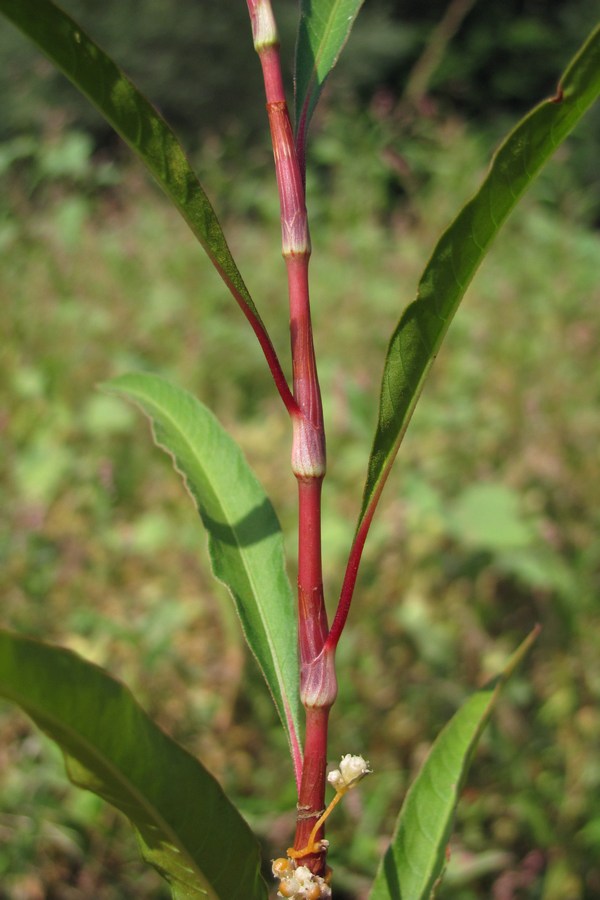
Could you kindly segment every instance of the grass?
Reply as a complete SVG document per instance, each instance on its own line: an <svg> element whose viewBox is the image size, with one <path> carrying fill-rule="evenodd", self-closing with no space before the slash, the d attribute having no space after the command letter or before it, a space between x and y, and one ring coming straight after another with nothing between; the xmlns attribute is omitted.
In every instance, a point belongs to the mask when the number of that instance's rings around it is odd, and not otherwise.
<svg viewBox="0 0 600 900"><path fill-rule="evenodd" d="M586 900L600 894L600 706L598 591L600 579L598 365L598 236L576 223L573 197L556 197L552 168L508 225L465 300L415 416L374 526L347 635L339 650L341 694L333 714L331 756L358 751L370 758L377 773L331 822L332 864L348 898L362 900L403 795L432 739L469 691L500 664L536 620L545 626L537 647L483 740L459 814L447 879L440 896L457 900L511 897ZM2 624L72 647L127 681L150 712L217 774L262 838L267 858L281 852L292 833L294 796L285 744L268 697L240 639L229 601L210 577L202 528L166 460L151 446L144 421L95 386L130 369L151 369L198 393L240 441L276 505L287 535L293 573L295 490L289 470L289 430L253 336L184 225L133 167L96 169L84 145L75 169L32 181L32 166L8 174L1 217L3 335L0 374L5 393L0 491L5 514L0 529ZM412 137L400 162L382 150L385 137L363 120L340 118L314 145L320 171L311 186L314 320L328 427L329 469L324 527L327 594L334 600L360 499L385 345L441 228L474 188L486 163L480 140L454 120ZM6 705L0 709L0 899L167 897L159 879L139 865L134 841L113 812L65 784L56 752ZM283 357L287 359L286 295L273 183L261 174L234 184L210 175L219 160L204 159L207 187L214 183L234 254ZM351 127L354 153L348 161L343 146Z"/></svg>

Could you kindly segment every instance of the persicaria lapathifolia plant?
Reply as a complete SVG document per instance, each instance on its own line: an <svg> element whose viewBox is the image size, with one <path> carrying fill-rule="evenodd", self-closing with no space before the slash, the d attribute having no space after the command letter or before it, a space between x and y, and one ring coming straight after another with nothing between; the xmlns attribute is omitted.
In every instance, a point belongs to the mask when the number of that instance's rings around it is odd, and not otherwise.
<svg viewBox="0 0 600 900"><path fill-rule="evenodd" d="M255 46L262 66L281 208L282 250L288 277L294 401L297 407L290 412L293 424L292 469L298 484L299 519L298 568L298 628L300 663L300 697L305 710L304 759L296 761L296 772L299 783L298 814L295 849L307 848L312 830L324 807L327 752L327 731L329 712L337 694L334 660L335 642L328 638L328 625L323 593L321 553L321 488L325 470L325 436L321 398L314 350L309 301L308 270L311 249L305 201L304 177L288 111L281 72L278 37L270 3L250 0L249 7ZM307 868L323 876L325 851L315 842L302 857Z"/></svg>
<svg viewBox="0 0 600 900"><path fill-rule="evenodd" d="M281 210L282 247L289 287L292 381L291 389L260 315L231 254L214 211L172 130L115 64L74 21L49 0L0 0L0 11L37 44L101 112L143 162L188 223L255 332L292 425L291 469L297 481L299 506L297 598L293 595L286 573L280 529L271 504L236 444L199 400L152 374L122 375L106 388L135 402L151 420L155 442L169 453L191 494L206 528L213 572L229 588L248 643L264 675L288 738L298 793L297 824L293 845L272 864L279 896L312 899L330 897L334 888L326 858L325 820L345 794L371 771L365 758L347 753L327 779L328 716L337 694L335 655L353 597L362 551L381 493L431 366L464 293L502 224L542 167L600 93L600 29L596 29L566 69L555 96L541 103L518 124L496 153L481 187L441 236L422 275L415 300L406 307L390 339L384 367L377 422L360 509L336 612L330 626L324 605L321 552L321 489L326 467L323 413L312 334L308 274L311 249L305 197L306 146L309 124L324 83L344 47L362 0L301 0L295 63L294 127L284 92L275 19L269 0L247 0L254 43L262 68ZM103 671L72 653L3 630L0 634L0 694L18 704L62 748L71 780L103 797L126 814L137 831L144 856L168 880L174 897L264 900L269 890L261 872L260 847L245 822L205 767L157 728L124 687ZM472 754L501 689L536 637L536 630L521 645L495 681L473 694L440 734L400 810L396 828L370 891L373 900L427 900L442 877L454 813ZM328 780L335 795L326 803Z"/></svg>

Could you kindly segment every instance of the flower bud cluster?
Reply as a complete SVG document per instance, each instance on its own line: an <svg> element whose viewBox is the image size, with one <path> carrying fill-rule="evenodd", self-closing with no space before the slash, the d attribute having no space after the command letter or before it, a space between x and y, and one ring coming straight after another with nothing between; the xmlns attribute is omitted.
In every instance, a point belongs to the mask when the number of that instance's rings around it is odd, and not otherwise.
<svg viewBox="0 0 600 900"><path fill-rule="evenodd" d="M325 878L314 874L305 866L296 866L294 860L284 857L274 860L272 867L273 873L280 881L277 896L294 900L329 900L332 896L331 889Z"/></svg>
<svg viewBox="0 0 600 900"><path fill-rule="evenodd" d="M339 769L332 770L328 775L328 781L337 792L344 792L349 789L355 787L364 777L372 772L369 762L361 756L355 755L347 754L341 758Z"/></svg>

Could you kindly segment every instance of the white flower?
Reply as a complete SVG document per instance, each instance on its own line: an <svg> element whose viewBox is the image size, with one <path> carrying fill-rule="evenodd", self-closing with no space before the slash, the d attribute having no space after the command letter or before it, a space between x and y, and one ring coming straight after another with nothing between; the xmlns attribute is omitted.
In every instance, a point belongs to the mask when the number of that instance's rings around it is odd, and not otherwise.
<svg viewBox="0 0 600 900"><path fill-rule="evenodd" d="M372 772L369 762L361 756L347 754L341 758L339 769L335 769L328 774L328 781L337 792L348 790L353 787L368 774Z"/></svg>
<svg viewBox="0 0 600 900"><path fill-rule="evenodd" d="M332 896L331 889L323 877L314 874L305 866L298 866L283 877L280 883L277 896L294 900L329 900Z"/></svg>
<svg viewBox="0 0 600 900"><path fill-rule="evenodd" d="M313 878L313 874L308 867L304 866L298 866L295 871L295 876L302 886L306 886L307 883L311 882Z"/></svg>
<svg viewBox="0 0 600 900"><path fill-rule="evenodd" d="M281 879L289 877L293 874L295 867L293 862L290 858L280 857L272 861L272 870L273 874L276 878Z"/></svg>
<svg viewBox="0 0 600 900"><path fill-rule="evenodd" d="M334 769L328 774L327 779L333 788L338 792L346 787L341 773L339 769Z"/></svg>
<svg viewBox="0 0 600 900"><path fill-rule="evenodd" d="M287 898L296 898L301 887L300 884L295 877L290 876L283 879L280 884L277 896Z"/></svg>

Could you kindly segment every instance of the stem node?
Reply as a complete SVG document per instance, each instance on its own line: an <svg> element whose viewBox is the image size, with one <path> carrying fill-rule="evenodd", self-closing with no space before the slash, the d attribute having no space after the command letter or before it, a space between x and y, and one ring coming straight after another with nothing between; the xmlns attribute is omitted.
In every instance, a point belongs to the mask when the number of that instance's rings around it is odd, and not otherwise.
<svg viewBox="0 0 600 900"><path fill-rule="evenodd" d="M335 649L325 647L317 657L302 664L301 671L301 699L305 708L320 709L330 709L336 698L338 688L335 667Z"/></svg>

